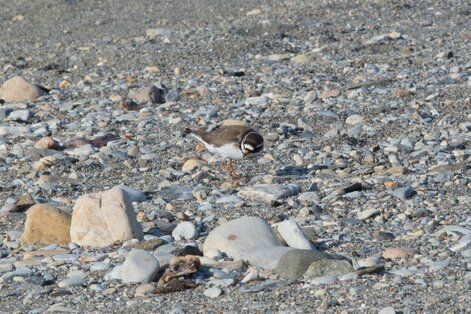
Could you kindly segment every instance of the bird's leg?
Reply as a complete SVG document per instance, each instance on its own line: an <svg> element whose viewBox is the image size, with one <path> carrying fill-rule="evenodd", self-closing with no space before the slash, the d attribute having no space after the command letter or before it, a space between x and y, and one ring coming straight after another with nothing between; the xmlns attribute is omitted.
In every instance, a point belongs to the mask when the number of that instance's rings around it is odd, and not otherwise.
<svg viewBox="0 0 471 314"><path fill-rule="evenodd" d="M240 176L238 176L234 168L232 163L232 159L229 159L228 162L227 167L228 165L229 172L230 170L229 174L231 177L231 178L235 180L240 179Z"/></svg>
<svg viewBox="0 0 471 314"><path fill-rule="evenodd" d="M220 167L223 169L226 174L229 174L228 169L225 163L225 162L224 158L220 163Z"/></svg>

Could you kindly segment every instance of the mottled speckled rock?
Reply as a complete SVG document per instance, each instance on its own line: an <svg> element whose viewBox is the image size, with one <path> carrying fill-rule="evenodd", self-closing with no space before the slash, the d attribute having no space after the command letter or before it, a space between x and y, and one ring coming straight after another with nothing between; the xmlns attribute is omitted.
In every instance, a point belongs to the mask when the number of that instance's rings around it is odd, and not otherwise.
<svg viewBox="0 0 471 314"><path fill-rule="evenodd" d="M303 277L307 280L312 279L318 277L333 275L339 276L344 275L350 273L354 271L354 269L350 263L346 260L342 260L324 259L325 260L316 261L311 264L308 269L305 273Z"/></svg>
<svg viewBox="0 0 471 314"><path fill-rule="evenodd" d="M283 278L292 279L296 279L301 278L308 269L313 262L328 259L333 259L330 255L319 251L305 250L294 250L289 252L288 252L281 257L276 268L275 267L275 272Z"/></svg>

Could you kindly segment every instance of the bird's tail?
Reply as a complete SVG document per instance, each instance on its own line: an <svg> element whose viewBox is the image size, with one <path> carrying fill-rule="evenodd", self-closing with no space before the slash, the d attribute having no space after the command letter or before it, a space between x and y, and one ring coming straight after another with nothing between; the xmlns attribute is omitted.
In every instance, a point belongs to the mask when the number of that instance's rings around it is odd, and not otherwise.
<svg viewBox="0 0 471 314"><path fill-rule="evenodd" d="M205 131L197 129L187 128L185 128L183 132L183 137L187 137L185 136L190 135L192 136L200 141L202 141L202 137L205 133Z"/></svg>

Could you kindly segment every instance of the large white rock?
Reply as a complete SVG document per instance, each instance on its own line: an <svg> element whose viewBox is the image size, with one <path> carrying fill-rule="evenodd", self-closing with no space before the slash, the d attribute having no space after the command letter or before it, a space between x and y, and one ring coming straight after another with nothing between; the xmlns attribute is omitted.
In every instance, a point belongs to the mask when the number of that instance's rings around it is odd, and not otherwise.
<svg viewBox="0 0 471 314"><path fill-rule="evenodd" d="M279 233L284 240L289 246L294 248L301 249L313 250L315 249L311 242L306 238L300 226L293 220L289 219L282 222L278 224L277 229Z"/></svg>
<svg viewBox="0 0 471 314"><path fill-rule="evenodd" d="M73 209L70 232L71 237L71 241L83 246L98 247L102 247L110 245L117 241L123 242L134 238L143 239L143 231L136 219L131 201L126 192L119 188L114 188L106 191L93 194L88 194L81 197L77 200Z"/></svg>
<svg viewBox="0 0 471 314"><path fill-rule="evenodd" d="M215 249L225 253L230 257L247 261L253 265L268 269L274 269L282 255L294 248L280 246L269 225L263 219L256 217L241 217L241 218L227 222L219 226L210 233L204 243L203 248L204 256L210 256Z"/></svg>
<svg viewBox="0 0 471 314"><path fill-rule="evenodd" d="M153 281L156 277L160 268L159 263L155 257L147 251L139 249L133 249L127 255L122 267L122 281L125 283L134 283L149 282Z"/></svg>

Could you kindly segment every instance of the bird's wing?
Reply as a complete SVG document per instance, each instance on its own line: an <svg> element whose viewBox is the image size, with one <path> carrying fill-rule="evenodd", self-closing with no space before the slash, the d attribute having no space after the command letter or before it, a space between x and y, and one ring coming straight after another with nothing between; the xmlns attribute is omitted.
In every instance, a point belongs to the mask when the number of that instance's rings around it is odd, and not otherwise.
<svg viewBox="0 0 471 314"><path fill-rule="evenodd" d="M250 128L245 126L221 126L214 130L209 132L198 130L194 134L200 137L204 141L208 143L209 141L213 146L219 147L229 142L240 143L245 135L249 132L254 131Z"/></svg>

